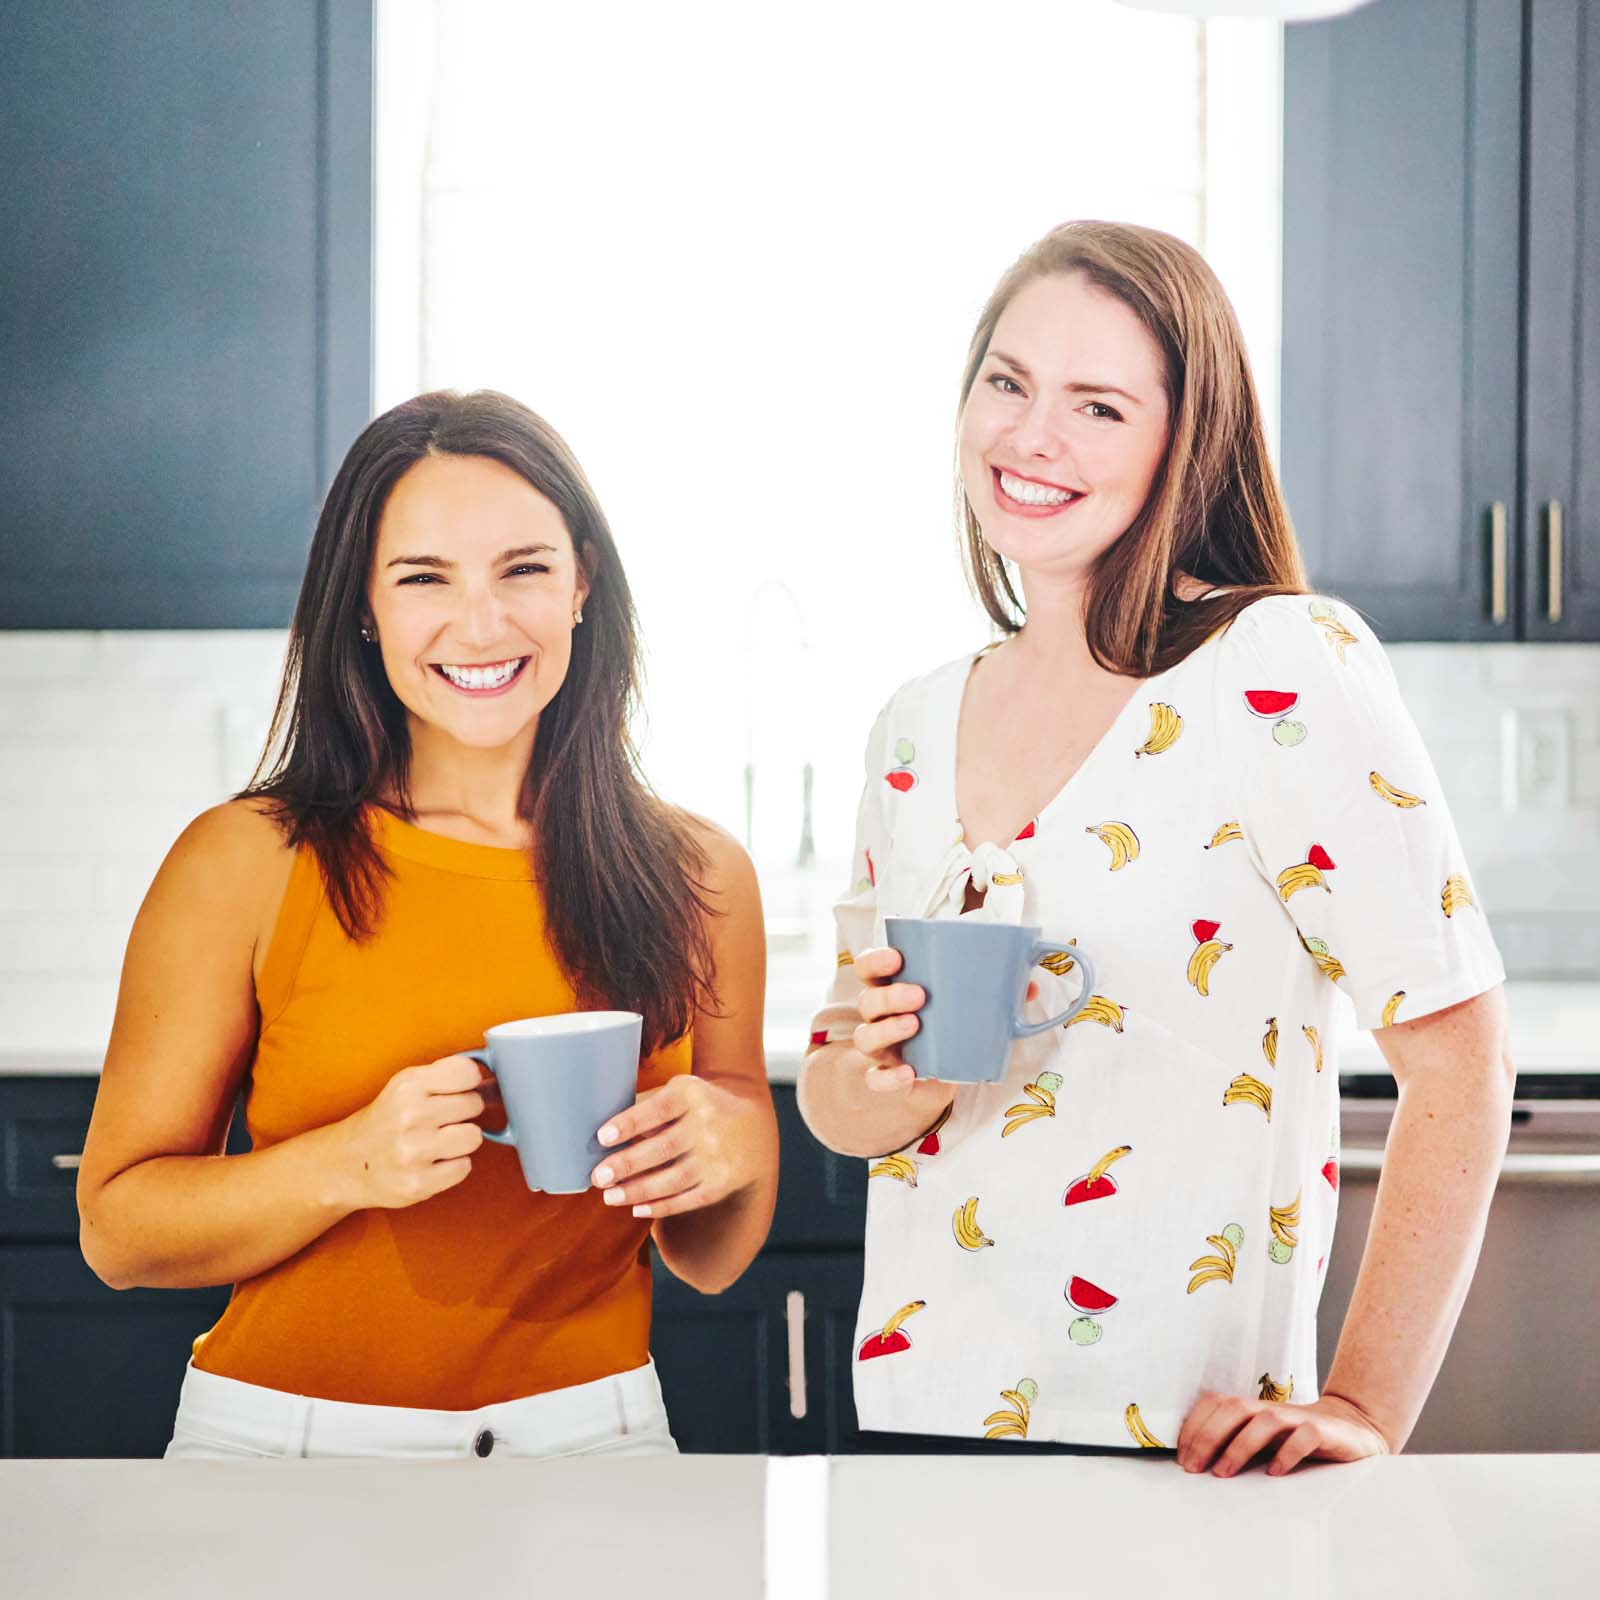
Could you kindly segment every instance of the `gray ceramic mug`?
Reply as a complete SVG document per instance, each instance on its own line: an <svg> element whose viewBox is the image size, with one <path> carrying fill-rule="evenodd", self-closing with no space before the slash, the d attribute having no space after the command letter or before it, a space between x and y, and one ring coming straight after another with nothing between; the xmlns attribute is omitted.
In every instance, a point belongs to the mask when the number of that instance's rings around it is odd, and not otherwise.
<svg viewBox="0 0 1600 1600"><path fill-rule="evenodd" d="M490 1071L497 1082L508 1119L504 1132L483 1131L486 1140L516 1148L528 1189L555 1194L576 1194L591 1188L591 1173L606 1151L596 1137L600 1127L636 1101L642 1022L641 1014L621 1011L579 1011L511 1021L485 1030L486 1048L463 1051Z"/></svg>
<svg viewBox="0 0 1600 1600"><path fill-rule="evenodd" d="M954 1082L997 1082L1004 1078L1011 1042L1067 1024L1087 1002L1093 989L1093 968L1088 958L1075 945L1041 940L1041 928L969 919L888 918L885 923L887 943L901 954L904 965L893 981L920 984L928 998L918 1014L920 1029L900 1046L900 1055L922 1077ZM1081 975L1082 990L1068 1008L1044 1021L1029 1023L1021 1016L1031 969L1052 955L1071 958Z"/></svg>

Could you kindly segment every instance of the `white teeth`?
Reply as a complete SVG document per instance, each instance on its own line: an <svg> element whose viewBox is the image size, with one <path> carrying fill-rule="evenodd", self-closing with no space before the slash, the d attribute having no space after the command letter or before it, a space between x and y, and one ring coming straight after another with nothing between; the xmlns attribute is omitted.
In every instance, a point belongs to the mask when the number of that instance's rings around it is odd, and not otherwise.
<svg viewBox="0 0 1600 1600"><path fill-rule="evenodd" d="M1014 477L1002 470L999 474L1000 483L1003 490L1009 497L1022 503L1037 505L1062 505L1075 497L1071 491L1053 489Z"/></svg>
<svg viewBox="0 0 1600 1600"><path fill-rule="evenodd" d="M456 686L469 689L492 688L499 687L510 681L522 664L522 657L491 667L461 667L439 664L439 671Z"/></svg>

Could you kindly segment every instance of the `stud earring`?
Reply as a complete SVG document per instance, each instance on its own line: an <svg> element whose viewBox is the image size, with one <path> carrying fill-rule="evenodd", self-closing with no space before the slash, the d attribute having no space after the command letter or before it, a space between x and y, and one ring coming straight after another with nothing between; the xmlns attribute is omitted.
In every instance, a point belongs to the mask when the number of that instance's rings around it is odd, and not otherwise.
<svg viewBox="0 0 1600 1600"><path fill-rule="evenodd" d="M363 624L360 630L360 636L365 643L371 644L376 642L377 636L375 632L369 625Z"/></svg>
<svg viewBox="0 0 1600 1600"><path fill-rule="evenodd" d="M575 611L573 619L574 625L581 625L583 621L583 613L581 607Z"/></svg>

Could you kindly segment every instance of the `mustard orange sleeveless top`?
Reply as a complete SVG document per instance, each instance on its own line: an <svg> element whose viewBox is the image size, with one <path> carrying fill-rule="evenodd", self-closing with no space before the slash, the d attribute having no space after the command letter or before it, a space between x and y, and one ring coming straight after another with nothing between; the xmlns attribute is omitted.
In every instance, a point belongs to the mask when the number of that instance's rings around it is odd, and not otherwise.
<svg viewBox="0 0 1600 1600"><path fill-rule="evenodd" d="M484 1143L460 1185L406 1209L355 1212L280 1265L236 1286L221 1320L194 1346L194 1365L204 1371L293 1393L350 1402L456 1410L532 1395L638 1367L647 1360L650 1314L649 1221L603 1204L599 1190L563 1197L528 1191L513 1150ZM300 850L257 987L261 1024L245 1108L248 1129L257 1150L343 1118L371 1102L395 1071L482 1044L485 1028L507 1020L574 1009L574 993L545 942L542 900L525 852L448 840L372 810L373 836L392 871L376 935L360 946L347 939L328 903L315 857ZM642 1064L641 1090L692 1067L687 1035Z"/></svg>

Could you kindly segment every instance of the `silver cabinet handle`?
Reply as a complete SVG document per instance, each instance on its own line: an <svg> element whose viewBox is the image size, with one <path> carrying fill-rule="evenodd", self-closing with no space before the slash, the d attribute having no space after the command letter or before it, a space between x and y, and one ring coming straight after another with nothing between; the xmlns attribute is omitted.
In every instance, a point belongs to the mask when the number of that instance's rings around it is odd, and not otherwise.
<svg viewBox="0 0 1600 1600"><path fill-rule="evenodd" d="M58 1171L68 1171L80 1169L82 1159L82 1152L75 1154L60 1154L54 1155L50 1158L51 1166Z"/></svg>
<svg viewBox="0 0 1600 1600"><path fill-rule="evenodd" d="M1505 503L1496 501L1490 507L1491 578L1491 618L1495 624L1504 624L1508 618L1508 559L1506 509Z"/></svg>
<svg viewBox="0 0 1600 1600"><path fill-rule="evenodd" d="M807 1398L805 1352L805 1303L802 1291L793 1290L788 1293L786 1304L789 1404L790 1414L794 1419L804 1419L807 1414Z"/></svg>
<svg viewBox="0 0 1600 1600"><path fill-rule="evenodd" d="M1511 1152L1502 1157L1500 1178L1514 1181L1535 1180L1586 1184L1600 1182L1600 1154ZM1342 1171L1352 1174L1378 1174L1383 1167L1384 1151L1380 1148L1355 1148L1345 1147L1339 1158Z"/></svg>
<svg viewBox="0 0 1600 1600"><path fill-rule="evenodd" d="M1561 502L1552 499L1546 506L1547 530L1547 617L1550 622L1560 622L1563 614L1563 511Z"/></svg>

